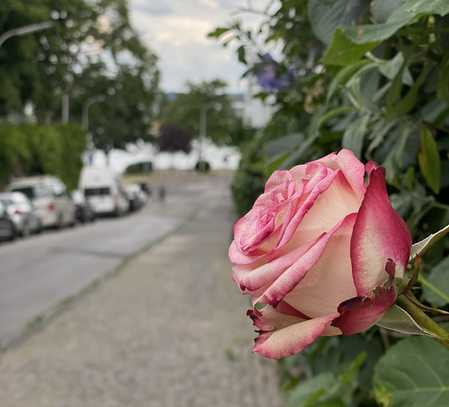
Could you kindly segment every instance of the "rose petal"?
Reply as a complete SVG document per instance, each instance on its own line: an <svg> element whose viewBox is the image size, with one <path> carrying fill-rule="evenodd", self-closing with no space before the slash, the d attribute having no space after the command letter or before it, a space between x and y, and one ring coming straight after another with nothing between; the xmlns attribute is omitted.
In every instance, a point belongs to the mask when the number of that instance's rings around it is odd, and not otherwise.
<svg viewBox="0 0 449 407"><path fill-rule="evenodd" d="M385 182L383 168L373 169L371 174L367 191L357 217L351 242L351 256L354 280L358 295L362 297L368 297L375 288L383 284L389 277L385 269L390 258L396 265L396 276L401 276L408 262L411 246L411 239L409 231L405 223L393 209L388 198Z"/></svg>
<svg viewBox="0 0 449 407"><path fill-rule="evenodd" d="M257 328L263 332L267 332L279 329L281 329L299 322L306 320L307 319L283 313L268 305L261 310L257 310L251 309L247 311L247 315L251 318L254 324Z"/></svg>
<svg viewBox="0 0 449 407"><path fill-rule="evenodd" d="M356 218L355 213L346 217L332 236L327 244L325 249L318 261L313 267L299 283L283 300L310 317L316 317L336 312L340 303L357 295L352 276L352 267L350 257L350 244L352 233Z"/></svg>
<svg viewBox="0 0 449 407"><path fill-rule="evenodd" d="M273 282L277 278L289 267L299 259L310 247L310 242L308 245L304 245L290 252L285 255L264 263L258 267L254 268L250 266L240 266L238 265L233 267L234 280L237 281L243 291L247 290L252 291L257 290L264 286Z"/></svg>
<svg viewBox="0 0 449 407"><path fill-rule="evenodd" d="M388 289L379 289L374 298L368 298L356 297L344 302L339 306L338 311L340 313L340 317L333 322L333 326L337 327L342 331L344 335L350 335L365 331L379 320L382 316L394 303L396 299L396 294L393 287Z"/></svg>
<svg viewBox="0 0 449 407"><path fill-rule="evenodd" d="M267 181L265 185L264 193L265 192L266 193L276 188L280 185L293 181L293 178L289 171L285 170L277 170L279 171L274 171Z"/></svg>
<svg viewBox="0 0 449 407"><path fill-rule="evenodd" d="M311 245L303 255L276 279L272 285L268 288L257 302L270 305L275 306L291 291L293 290L304 277L309 270L316 264L322 255L329 241L334 234L346 220L346 217L336 225L328 232L323 234L314 242Z"/></svg>
<svg viewBox="0 0 449 407"><path fill-rule="evenodd" d="M305 321L296 323L273 332L263 333L257 338L253 351L258 353L268 358L277 359L290 356L303 350L318 338L325 333L330 326L332 322L338 314L332 314L317 318L312 319Z"/></svg>
<svg viewBox="0 0 449 407"><path fill-rule="evenodd" d="M280 240L278 247L280 247L287 243L292 237L295 233L299 225L305 216L308 212L314 205L316 201L324 191L325 191L331 186L332 182L339 173L333 172L327 172L326 175L322 176L314 185L310 193L292 218L288 225L285 229L285 231Z"/></svg>
<svg viewBox="0 0 449 407"><path fill-rule="evenodd" d="M312 207L304 217L298 227L295 233L283 250L285 253L300 245L313 240L323 233L328 231L349 214L357 212L359 210L362 200L358 198L352 189L341 171L338 171L337 175L330 186L317 198Z"/></svg>
<svg viewBox="0 0 449 407"><path fill-rule="evenodd" d="M342 171L345 177L349 183L356 194L361 198L362 198L366 190L364 183L365 167L357 158L351 150L346 149L342 149L337 155L337 160L339 167Z"/></svg>
<svg viewBox="0 0 449 407"><path fill-rule="evenodd" d="M254 256L249 256L241 252L238 247L235 241L236 240L233 240L229 248L228 253L229 258L231 262L231 263L235 264L246 265L252 264L258 261L264 255Z"/></svg>

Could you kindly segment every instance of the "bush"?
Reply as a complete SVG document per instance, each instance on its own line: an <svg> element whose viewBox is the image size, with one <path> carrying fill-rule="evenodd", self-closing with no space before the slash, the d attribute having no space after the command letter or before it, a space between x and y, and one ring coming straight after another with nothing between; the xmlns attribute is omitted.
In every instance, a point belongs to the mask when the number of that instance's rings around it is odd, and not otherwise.
<svg viewBox="0 0 449 407"><path fill-rule="evenodd" d="M47 174L58 176L70 189L76 188L80 171L82 167L81 157L86 145L85 134L77 125L55 125L51 126L31 125L12 126L3 124L0 128L0 184L4 185L8 183L12 177Z"/></svg>
<svg viewBox="0 0 449 407"><path fill-rule="evenodd" d="M263 156L259 148L260 146L260 140L257 139L242 150L242 157L237 171L234 176L231 187L234 205L236 211L238 215L242 215L248 211L252 206L257 197L263 192L265 180L265 175L263 169Z"/></svg>
<svg viewBox="0 0 449 407"><path fill-rule="evenodd" d="M153 163L150 161L144 161L142 162L136 163L128 166L125 172L128 175L136 175L145 174L149 173L153 171Z"/></svg>

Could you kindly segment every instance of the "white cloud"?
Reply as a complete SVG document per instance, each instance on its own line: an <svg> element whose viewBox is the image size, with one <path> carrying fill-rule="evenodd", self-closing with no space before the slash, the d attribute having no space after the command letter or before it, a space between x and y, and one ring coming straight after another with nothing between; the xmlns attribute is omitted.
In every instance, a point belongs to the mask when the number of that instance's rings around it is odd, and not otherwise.
<svg viewBox="0 0 449 407"><path fill-rule="evenodd" d="M130 5L132 22L146 44L156 52L160 59L159 63L162 75L162 89L172 91L182 90L187 80L196 81L220 78L227 81L233 91L240 90L240 77L244 70L243 66L238 63L232 49L224 48L216 41L206 38L207 33L217 26L225 24L231 20L231 12L241 6L246 4L246 0L131 0Z"/></svg>

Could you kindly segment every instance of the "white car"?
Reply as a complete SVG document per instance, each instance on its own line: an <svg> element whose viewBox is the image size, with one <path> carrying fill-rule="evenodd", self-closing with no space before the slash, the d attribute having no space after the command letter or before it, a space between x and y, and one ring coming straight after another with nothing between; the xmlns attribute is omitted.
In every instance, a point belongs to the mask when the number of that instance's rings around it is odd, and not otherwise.
<svg viewBox="0 0 449 407"><path fill-rule="evenodd" d="M11 220L13 221L16 233L22 236L26 236L32 233L38 233L42 230L41 221L35 209L30 201L23 193L17 192L5 192L0 194L0 201L4 206Z"/></svg>
<svg viewBox="0 0 449 407"><path fill-rule="evenodd" d="M68 225L72 226L76 223L75 212L75 206L63 182L56 177L52 176L35 176L24 178L16 179L9 185L8 190L12 192L21 192L31 201L34 207L43 227L53 227L60 228Z"/></svg>
<svg viewBox="0 0 449 407"><path fill-rule="evenodd" d="M129 203L124 189L118 177L106 168L91 167L87 167L82 170L79 185L79 189L83 191L84 195L92 208L97 215L108 215L121 216L129 211Z"/></svg>
<svg viewBox="0 0 449 407"><path fill-rule="evenodd" d="M126 192L130 207L130 211L135 211L141 208L146 204L147 200L147 196L145 192L141 189L140 185L136 184L129 184L124 187Z"/></svg>

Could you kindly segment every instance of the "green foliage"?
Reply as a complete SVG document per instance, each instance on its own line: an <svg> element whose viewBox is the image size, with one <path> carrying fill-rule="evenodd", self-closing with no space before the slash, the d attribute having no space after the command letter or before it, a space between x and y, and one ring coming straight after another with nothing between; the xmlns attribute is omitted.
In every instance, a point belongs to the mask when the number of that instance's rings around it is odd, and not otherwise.
<svg viewBox="0 0 449 407"><path fill-rule="evenodd" d="M263 165L264 161L263 154L260 148L262 141L259 136L242 150L243 156L233 180L231 186L234 204L237 214L241 215L247 212L251 207L256 199L263 191L266 178Z"/></svg>
<svg viewBox="0 0 449 407"><path fill-rule="evenodd" d="M220 80L214 80L197 84L191 83L187 84L187 92L175 95L173 98L167 98L162 104L160 116L160 120L163 125L173 125L178 127L189 133L194 137L198 137L202 132L201 125L202 115L206 122L205 125L205 136L218 144L238 145L242 145L252 137L254 132L242 119L236 110L233 103L232 96L227 93L227 84Z"/></svg>
<svg viewBox="0 0 449 407"><path fill-rule="evenodd" d="M348 406L352 400L354 391L357 389L357 376L367 357L366 353L361 352L348 365L337 374L326 372L322 372L299 384L294 390L289 393L287 407L313 407L317 406L324 407L340 407Z"/></svg>
<svg viewBox="0 0 449 407"><path fill-rule="evenodd" d="M438 15L443 16L449 13L449 3L445 0L431 0L427 1L417 0L403 0L396 9L386 8L390 6L384 4L392 0L384 0L382 1L377 1L375 11L378 17L379 10L382 9L381 13L387 17L384 23L361 25L354 27L337 28L328 50L327 49L325 60L327 64L345 65L353 63L355 59L362 57L366 52L371 50L377 46L383 41L387 40L403 27L414 23L423 17L431 15ZM341 53L344 49L345 54L345 58L342 57ZM344 7L344 1L341 6Z"/></svg>
<svg viewBox="0 0 449 407"><path fill-rule="evenodd" d="M69 189L76 188L80 171L82 166L81 156L85 148L85 134L79 127L73 125L45 126L32 125L14 126L2 125L0 129L0 184L5 184L14 176L49 174L58 176L65 182Z"/></svg>
<svg viewBox="0 0 449 407"><path fill-rule="evenodd" d="M440 307L445 305L449 303L449 257L447 257L433 267L428 277L422 277L422 282L424 291L423 294L425 299L430 303Z"/></svg>
<svg viewBox="0 0 449 407"><path fill-rule="evenodd" d="M265 178L275 169L291 167L345 147L352 149L362 161L373 160L384 167L393 207L407 220L415 242L449 224L449 71L449 2L445 0L372 0L368 1L312 0L281 0L278 8L270 14L263 10L255 11L266 16L259 29L250 32L238 22L215 33L216 37L245 46L246 54L264 54L263 49L281 48L280 65L295 72L295 80L287 90L269 95L278 111L267 128L277 134L259 140L257 157L250 149L243 152L242 169L246 168L246 184L239 182L241 190L251 183L251 163L261 170L252 177L259 182L262 173ZM420 338L403 340L384 331L371 330L367 334L348 338L328 338L319 341L300 356L288 359L281 364L283 386L292 395L297 394L297 405L319 405L322 400L346 406L374 406L372 380L376 363L375 394L377 402L384 406L449 406L447 375L449 370L447 351L431 341ZM422 260L423 270L414 293L422 303L449 311L448 241L444 240L435 245ZM368 358L353 379L357 388L343 399L327 397L332 381L363 351L367 351ZM397 332L413 329L405 315L389 315L384 327L400 327ZM247 197L247 203L240 201L246 197L240 191L239 206L243 211L251 206L256 196ZM257 74L254 65L247 61L247 75ZM281 126L272 126L280 116L287 124ZM416 360L425 354L426 361ZM261 97L267 98L267 92L261 92ZM240 170L235 177L243 178ZM378 365L378 359L385 353Z"/></svg>
<svg viewBox="0 0 449 407"><path fill-rule="evenodd" d="M421 149L418 158L420 170L428 186L434 191L437 195L440 189L441 167L440 158L437 145L429 129L423 128L421 131Z"/></svg>
<svg viewBox="0 0 449 407"><path fill-rule="evenodd" d="M51 28L23 36L12 36L0 48L0 116L5 120L24 121L25 106L33 108L33 116L38 122L47 124L61 121L62 99L70 101L70 121L81 123L83 111L93 99L103 98L103 102L94 104L89 110L89 128L97 147L107 150L113 147L122 147L127 143L148 137L148 131L153 114L159 79L156 56L144 46L135 30L131 27L127 0L5 0L0 3L0 34L34 23L51 22Z"/></svg>
<svg viewBox="0 0 449 407"><path fill-rule="evenodd" d="M431 407L441 407L449 405L449 359L447 355L447 349L430 339L422 337L413 337L401 341L390 349L380 360L375 370L374 381L376 398L380 405L387 407L397 407L401 406L418 407L426 406Z"/></svg>

